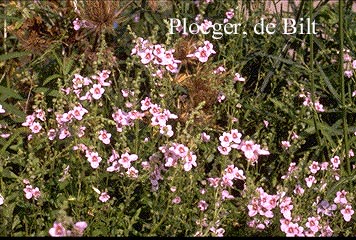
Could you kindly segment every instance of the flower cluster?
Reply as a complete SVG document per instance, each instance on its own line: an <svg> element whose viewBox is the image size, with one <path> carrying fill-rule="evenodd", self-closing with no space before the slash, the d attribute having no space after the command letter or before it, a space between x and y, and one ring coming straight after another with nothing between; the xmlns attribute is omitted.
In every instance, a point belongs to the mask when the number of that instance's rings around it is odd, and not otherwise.
<svg viewBox="0 0 356 240"><path fill-rule="evenodd" d="M116 109L112 116L116 124L116 128L118 132L122 132L124 126L134 126L134 120L141 119L146 116L151 118L151 126L158 126L161 134L169 137L173 136L174 133L171 125L167 124L168 119L177 119L178 117L177 115L173 114L167 109L163 109L160 105L152 103L150 98L146 97L145 99L141 101L141 110L144 112L140 112L136 110L131 110L130 112L126 112L120 109Z"/></svg>
<svg viewBox="0 0 356 240"><path fill-rule="evenodd" d="M174 58L173 54L175 50L173 49L166 50L162 45L158 44L152 44L147 40L142 39L144 38L138 38L134 47L131 52L131 55L136 55L140 57L142 64L146 65L150 63L157 67L155 75L162 79L164 71L168 71L172 73L178 73L178 65L181 61Z"/></svg>
<svg viewBox="0 0 356 240"><path fill-rule="evenodd" d="M84 221L79 221L81 222L76 222L76 223L72 225L70 230L67 230L63 225L63 223L58 222L54 222L53 226L49 231L49 235L53 237L60 237L79 236L83 236L84 231L87 227L88 226L86 222Z"/></svg>
<svg viewBox="0 0 356 240"><path fill-rule="evenodd" d="M93 24L85 20L81 20L77 18L71 23L73 23L73 27L75 31L77 31L81 28L93 28L94 26Z"/></svg>
<svg viewBox="0 0 356 240"><path fill-rule="evenodd" d="M313 106L311 96L312 95L308 92L305 93L303 92L298 96L305 99L304 100L303 105L306 106L312 107ZM314 103L315 110L318 112L323 112L325 111L323 105L319 102L320 101L316 99ZM304 91L303 88L302 91Z"/></svg>
<svg viewBox="0 0 356 240"><path fill-rule="evenodd" d="M259 229L265 229L271 223L271 219L275 216L274 215L272 211L278 206L279 195L270 195L263 190L264 189L260 187L256 189L257 196L253 197L249 203L247 207L249 211L248 212L249 216L255 218L247 224L250 225L248 226Z"/></svg>
<svg viewBox="0 0 356 240"><path fill-rule="evenodd" d="M204 41L204 45L199 47L198 48L194 53L190 54L187 55L188 59L189 58L193 57L198 59L199 61L203 63L208 61L209 56L216 53L213 49L213 44L208 41Z"/></svg>
<svg viewBox="0 0 356 240"><path fill-rule="evenodd" d="M147 170L151 170L150 173L151 191L157 191L159 188L159 180L163 180L163 177L161 173L162 171L166 171L167 170L164 165L161 161L161 159L158 153L155 153L149 157L149 161L148 162L146 161L142 162L142 165L143 169Z"/></svg>
<svg viewBox="0 0 356 240"><path fill-rule="evenodd" d="M350 204L345 196L349 193L347 191L343 190L336 192L336 196L334 199L334 203L338 205L341 209L341 214L342 214L345 221L348 222L351 220L351 216L354 214L354 210L352 208L351 202Z"/></svg>
<svg viewBox="0 0 356 240"><path fill-rule="evenodd" d="M257 162L259 155L269 155L269 151L265 149L261 149L261 147L259 144L255 144L255 142L251 140L241 140L242 135L237 129L233 129L229 132L223 132L223 135L219 137L220 142L220 146L218 146L218 148L219 152L223 155L228 155L232 149L237 149L242 151L249 162L253 165Z"/></svg>
<svg viewBox="0 0 356 240"><path fill-rule="evenodd" d="M67 94L73 92L79 100L83 101L86 100L90 102L100 99L105 91L103 87L107 87L111 85L111 81L105 81L109 78L110 72L109 70L103 70L96 75L91 76L90 78L81 76L80 74L75 74L72 80L73 86L62 90ZM82 122L84 115L88 113L87 109L83 107L81 103L77 102L72 108L72 109L66 112L56 112L55 115L58 128L54 129L49 129L47 135L50 140L54 140L58 134L58 139L62 140L73 135L70 130L70 125L73 121L77 121ZM37 122L31 123L32 118L33 120L33 116L28 116L29 118L24 124L32 126L32 128L36 128L38 132L40 127L38 124L34 126L32 125ZM75 134L79 137L83 137L86 126L80 126L78 130ZM81 95L84 91L85 95Z"/></svg>
<svg viewBox="0 0 356 240"><path fill-rule="evenodd" d="M193 152L189 150L189 148L182 144L176 143L172 143L171 146L163 146L159 147L159 149L164 155L165 163L165 167L176 167L179 161L183 161L183 167L185 171L190 171L194 165L195 168L197 165L196 160L196 156Z"/></svg>
<svg viewBox="0 0 356 240"><path fill-rule="evenodd" d="M221 198L223 201L227 199L232 199L235 197L234 196L230 194L227 188L233 187L233 181L237 179L240 180L245 180L246 178L243 171L232 164L226 167L221 178L217 177L213 178L208 178L209 185L214 188L217 188L220 184L221 188Z"/></svg>
<svg viewBox="0 0 356 240"><path fill-rule="evenodd" d="M234 9L230 9L225 13L226 17L227 18L224 18L223 22L226 23L230 21L228 20L230 20L235 16Z"/></svg>
<svg viewBox="0 0 356 240"><path fill-rule="evenodd" d="M130 154L126 152L120 155L114 150L111 156L108 161L109 162L107 163L112 165L106 169L109 172L118 172L120 171L120 167L123 167L126 171L126 173L129 177L136 178L138 177L138 170L132 166L131 167L131 163L137 160L138 156L135 154Z"/></svg>
<svg viewBox="0 0 356 240"><path fill-rule="evenodd" d="M26 121L22 123L22 126L24 126L28 127L31 131L31 132L35 134L39 133L42 129L42 125L39 123L45 121L45 111L41 109L35 109L35 111L30 115L26 116ZM40 121L35 121L38 119Z"/></svg>
<svg viewBox="0 0 356 240"><path fill-rule="evenodd" d="M38 200L41 195L41 193L38 187L33 188L33 187L27 179L25 179L24 178L23 183L26 184L25 188L23 190L25 194L25 198L27 199L31 199L32 198L36 200Z"/></svg>
<svg viewBox="0 0 356 240"><path fill-rule="evenodd" d="M352 59L352 58L349 53L351 52L349 50L345 50L347 51L344 51L344 56L343 54L344 60L344 74L347 78L351 78L354 74L354 72L356 69L356 59Z"/></svg>

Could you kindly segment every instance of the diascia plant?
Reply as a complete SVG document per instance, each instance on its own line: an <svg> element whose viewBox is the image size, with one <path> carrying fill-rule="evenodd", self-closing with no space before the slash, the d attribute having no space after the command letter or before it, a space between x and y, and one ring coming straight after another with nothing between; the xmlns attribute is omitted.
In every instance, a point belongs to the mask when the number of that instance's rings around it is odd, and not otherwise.
<svg viewBox="0 0 356 240"><path fill-rule="evenodd" d="M0 169L0 236L51 236L55 237L108 236L217 236L295 236L300 237L351 236L355 234L355 141L356 137L355 114L356 79L355 16L351 1L324 2L303 1L299 3L275 1L218 1L208 0L186 1L8 1L0 5L4 10L1 25L3 40L0 56ZM317 34L255 34L254 27L263 18L265 22L278 22L287 17L295 19L312 18L317 22ZM240 23L238 34L219 34L219 25ZM181 26L171 28L169 18L181 19L199 29L196 33Z"/></svg>

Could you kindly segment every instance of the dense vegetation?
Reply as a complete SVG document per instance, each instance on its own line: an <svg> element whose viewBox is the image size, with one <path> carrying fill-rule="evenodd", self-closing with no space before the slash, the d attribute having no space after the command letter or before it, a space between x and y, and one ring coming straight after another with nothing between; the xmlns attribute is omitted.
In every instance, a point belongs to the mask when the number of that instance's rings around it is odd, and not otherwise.
<svg viewBox="0 0 356 240"><path fill-rule="evenodd" d="M302 1L297 5L290 1L204 0L188 1L158 0L112 1L88 0L14 1L6 0L1 2L0 98L0 235L9 236L351 236L356 233L354 208L355 204L356 165L354 153L356 149L356 19L351 0L331 1ZM282 23L288 19L299 27L296 33L284 34ZM256 27L260 22L277 24L275 30ZM184 20L192 26L191 31L173 26ZM315 35L307 32L315 21ZM231 26L219 35L219 26ZM279 7L282 2L290 11Z"/></svg>

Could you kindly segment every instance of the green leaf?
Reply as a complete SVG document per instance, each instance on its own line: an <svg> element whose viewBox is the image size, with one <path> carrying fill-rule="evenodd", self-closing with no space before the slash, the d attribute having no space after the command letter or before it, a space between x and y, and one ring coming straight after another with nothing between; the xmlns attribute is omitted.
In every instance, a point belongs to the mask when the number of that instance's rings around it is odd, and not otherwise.
<svg viewBox="0 0 356 240"><path fill-rule="evenodd" d="M4 156L5 154L6 149L18 138L21 133L25 133L28 132L28 128L26 127L22 127L17 129L16 129L9 139L5 145L3 145L2 149L0 151L0 156Z"/></svg>
<svg viewBox="0 0 356 240"><path fill-rule="evenodd" d="M68 60L64 59L63 64L63 75L67 75L70 71L72 69L73 61L74 60L70 59Z"/></svg>
<svg viewBox="0 0 356 240"><path fill-rule="evenodd" d="M17 58L29 55L31 53L29 52L11 52L13 53L8 53L0 55L0 61L5 61L10 59Z"/></svg>
<svg viewBox="0 0 356 240"><path fill-rule="evenodd" d="M323 70L319 64L317 64L317 66L322 77L322 78L327 86L329 90L332 94L334 97L338 102L339 103L341 102L340 97L339 95L330 82L328 77L326 75Z"/></svg>
<svg viewBox="0 0 356 240"><path fill-rule="evenodd" d="M45 95L55 97L59 97L59 91L57 90L52 89L52 90L49 88L41 87L37 87L39 88L34 89L34 92L39 93L44 93Z"/></svg>
<svg viewBox="0 0 356 240"><path fill-rule="evenodd" d="M12 98L18 99L19 100L23 100L23 97L19 94L13 90L9 88L1 86L0 87L0 98L1 100L5 100L11 97Z"/></svg>
<svg viewBox="0 0 356 240"><path fill-rule="evenodd" d="M2 173L2 175L4 178L8 178L17 179L18 177L16 174L9 170L10 169L5 168Z"/></svg>
<svg viewBox="0 0 356 240"><path fill-rule="evenodd" d="M45 82L44 80L43 85L45 85L52 81L52 80L57 79L61 77L61 75L57 74L53 74L55 75L52 75L45 79Z"/></svg>
<svg viewBox="0 0 356 240"><path fill-rule="evenodd" d="M303 65L299 64L296 62L289 59L284 58L280 57L267 54L259 52L260 53L256 53L257 56L267 57L287 64L290 65L292 65L294 67L300 68L304 70L307 70Z"/></svg>
<svg viewBox="0 0 356 240"><path fill-rule="evenodd" d="M16 122L24 122L26 117L26 114L21 110L16 107L17 106L11 105L2 101L0 101L1 106L2 105L6 112L13 114L16 117L13 120Z"/></svg>

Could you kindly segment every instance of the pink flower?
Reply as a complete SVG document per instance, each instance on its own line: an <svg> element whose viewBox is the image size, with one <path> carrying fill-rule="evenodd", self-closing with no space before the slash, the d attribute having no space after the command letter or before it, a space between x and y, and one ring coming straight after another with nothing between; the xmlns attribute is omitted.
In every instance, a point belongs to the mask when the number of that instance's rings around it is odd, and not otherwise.
<svg viewBox="0 0 356 240"><path fill-rule="evenodd" d="M99 199L101 202L105 202L109 200L110 198L110 197L107 192L102 192L100 196L99 195Z"/></svg>
<svg viewBox="0 0 356 240"><path fill-rule="evenodd" d="M175 152L174 153L183 158L187 155L189 150L187 146L186 148L186 146L182 144L177 144L179 145L176 145L174 149L171 149Z"/></svg>
<svg viewBox="0 0 356 240"><path fill-rule="evenodd" d="M187 57L195 56L199 61L204 63L205 62L208 60L209 56L213 53L214 53L216 52L211 49L210 51L206 46L202 47L199 47L196 52L192 55L187 55Z"/></svg>
<svg viewBox="0 0 356 240"><path fill-rule="evenodd" d="M324 112L325 111L323 107L323 105L318 102L317 103L316 101L314 105L317 112Z"/></svg>
<svg viewBox="0 0 356 240"><path fill-rule="evenodd" d="M138 170L133 167L131 167L127 170L126 174L130 177L133 178L137 178L138 176Z"/></svg>
<svg viewBox="0 0 356 240"><path fill-rule="evenodd" d="M103 160L102 159L97 152L91 152L87 158L91 165L91 167L95 169L99 167L99 163Z"/></svg>
<svg viewBox="0 0 356 240"><path fill-rule="evenodd" d="M348 192L347 192L344 190L340 191L339 190L336 194L336 198L334 199L334 203L339 204L337 203L343 204L347 204L348 202L346 198L346 196Z"/></svg>
<svg viewBox="0 0 356 240"><path fill-rule="evenodd" d="M222 228L215 229L215 227L211 227L210 230L214 233L215 233L217 237L223 237L225 232L226 231Z"/></svg>
<svg viewBox="0 0 356 240"><path fill-rule="evenodd" d="M50 129L47 134L47 135L49 139L50 141L51 139L51 141L55 139L56 135L56 133L55 129Z"/></svg>
<svg viewBox="0 0 356 240"><path fill-rule="evenodd" d="M353 76L353 72L351 70L348 70L344 71L344 73L345 77L350 78Z"/></svg>
<svg viewBox="0 0 356 240"><path fill-rule="evenodd" d="M38 187L37 187L33 189L32 190L32 195L35 200L39 200L38 199L41 195L41 193Z"/></svg>
<svg viewBox="0 0 356 240"><path fill-rule="evenodd" d="M201 134L201 140L204 142L209 142L210 140L210 135L209 135L204 132L202 133Z"/></svg>
<svg viewBox="0 0 356 240"><path fill-rule="evenodd" d="M234 199L234 196L230 194L227 190L223 190L221 193L222 197L222 200L229 199Z"/></svg>
<svg viewBox="0 0 356 240"><path fill-rule="evenodd" d="M209 181L209 186L211 186L215 188L218 187L220 180L220 178L210 178L206 179Z"/></svg>
<svg viewBox="0 0 356 240"><path fill-rule="evenodd" d="M55 222L53 226L49 231L49 235L53 237L58 237L67 236L67 232L65 228L63 227L62 223L59 223Z"/></svg>
<svg viewBox="0 0 356 240"><path fill-rule="evenodd" d="M197 166L196 161L196 157L197 159L196 155L191 152L190 152L182 159L185 160L184 166L184 170L186 171L190 171L193 165L195 167Z"/></svg>
<svg viewBox="0 0 356 240"><path fill-rule="evenodd" d="M220 103L226 99L226 95L225 97L224 93L219 93L219 94L217 98L218 102Z"/></svg>
<svg viewBox="0 0 356 240"><path fill-rule="evenodd" d="M145 51L141 52L138 54L141 58L141 59L142 64L146 64L145 65L147 64L154 59L154 55L152 54L152 50L150 49L146 49Z"/></svg>
<svg viewBox="0 0 356 240"><path fill-rule="evenodd" d="M299 185L297 185L294 190L293 193L297 194L295 195L300 195L300 196L304 194L304 189Z"/></svg>
<svg viewBox="0 0 356 240"><path fill-rule="evenodd" d="M257 199L253 199L247 207L249 211L248 214L251 217L255 216L259 211L260 207L258 203L258 200Z"/></svg>
<svg viewBox="0 0 356 240"><path fill-rule="evenodd" d="M34 123L35 117L34 115L30 115L26 116L26 120L23 124L22 122L22 126L30 126Z"/></svg>
<svg viewBox="0 0 356 240"><path fill-rule="evenodd" d="M27 199L31 199L33 196L32 192L33 188L32 185L26 185L26 187L22 190L25 192L25 196Z"/></svg>
<svg viewBox="0 0 356 240"><path fill-rule="evenodd" d="M287 237L304 236L303 234L304 228L300 226L296 223L294 223L290 222L285 232Z"/></svg>
<svg viewBox="0 0 356 240"><path fill-rule="evenodd" d="M207 209L208 205L206 202L207 201L201 200L198 202L198 207L201 211L205 211Z"/></svg>
<svg viewBox="0 0 356 240"><path fill-rule="evenodd" d="M228 155L231 150L231 147L228 146L228 147L219 146L218 148L219 152L223 155Z"/></svg>
<svg viewBox="0 0 356 240"><path fill-rule="evenodd" d="M83 77L79 74L74 74L74 78L72 80L73 84L73 88L76 89L82 88L83 86Z"/></svg>
<svg viewBox="0 0 356 240"><path fill-rule="evenodd" d="M120 169L120 163L119 165L118 161L113 161L111 166L106 169L109 173L110 172L119 171Z"/></svg>
<svg viewBox="0 0 356 240"><path fill-rule="evenodd" d="M141 101L141 110L144 111L148 110L151 106L152 104L150 98L146 97L145 99Z"/></svg>
<svg viewBox="0 0 356 240"><path fill-rule="evenodd" d="M110 144L110 142L111 134L109 133L105 130L100 130L99 133L99 140L100 140L105 144Z"/></svg>
<svg viewBox="0 0 356 240"><path fill-rule="evenodd" d="M241 144L240 150L243 151L246 158L249 159L253 158L254 156L255 145L253 141L249 140L247 141L243 141Z"/></svg>
<svg viewBox="0 0 356 240"><path fill-rule="evenodd" d="M291 147L291 145L289 141L282 141L282 147L286 149L289 149L287 148Z"/></svg>
<svg viewBox="0 0 356 240"><path fill-rule="evenodd" d="M36 118L40 119L41 121L45 121L45 111L41 109L37 109L35 110L36 114Z"/></svg>
<svg viewBox="0 0 356 240"><path fill-rule="evenodd" d="M67 137L71 136L71 134L68 129L68 127L64 127L60 129L59 138L61 140L66 138Z"/></svg>
<svg viewBox="0 0 356 240"><path fill-rule="evenodd" d="M233 182L232 179L228 178L225 174L224 176L222 176L221 180L220 185L224 187L231 187L233 186Z"/></svg>
<svg viewBox="0 0 356 240"><path fill-rule="evenodd" d="M82 25L80 20L77 18L73 21L74 30L78 31L81 27L81 25Z"/></svg>
<svg viewBox="0 0 356 240"><path fill-rule="evenodd" d="M33 122L29 127L31 129L32 133L39 133L41 131L42 127L40 124L41 123L36 122Z"/></svg>
<svg viewBox="0 0 356 240"><path fill-rule="evenodd" d="M234 82L245 82L245 78L244 78L238 73L237 72L234 76L234 80L233 78Z"/></svg>
<svg viewBox="0 0 356 240"><path fill-rule="evenodd" d="M268 127L269 123L267 120L263 120L263 122L266 128Z"/></svg>
<svg viewBox="0 0 356 240"><path fill-rule="evenodd" d="M354 153L352 149L350 149L349 152L349 157L353 157L354 155Z"/></svg>
<svg viewBox="0 0 356 240"><path fill-rule="evenodd" d="M227 147L229 146L231 141L232 141L232 137L230 133L228 133L224 132L222 136L219 137L220 143L221 146L223 147Z"/></svg>
<svg viewBox="0 0 356 240"><path fill-rule="evenodd" d="M340 159L339 156L335 156L329 160L331 161L331 162L333 166L333 169L337 169L338 168L340 163Z"/></svg>
<svg viewBox="0 0 356 240"><path fill-rule="evenodd" d="M293 131L291 139L292 137L293 141L294 139L298 139L300 137L294 132Z"/></svg>
<svg viewBox="0 0 356 240"><path fill-rule="evenodd" d="M99 79L99 82L103 83L107 78L109 78L111 71L109 70L101 70L103 71L99 72L98 77L99 77L98 81Z"/></svg>
<svg viewBox="0 0 356 240"><path fill-rule="evenodd" d="M229 18L229 20L233 18L234 16L234 9L230 9L225 13L227 18L228 20Z"/></svg>
<svg viewBox="0 0 356 240"><path fill-rule="evenodd" d="M98 99L100 99L102 95L105 91L105 89L100 86L102 85L98 84L93 84L93 87L89 90L92 95L93 98L97 100Z"/></svg>
<svg viewBox="0 0 356 240"><path fill-rule="evenodd" d="M345 221L348 222L351 220L351 216L354 214L354 210L353 210L351 205L347 205L344 207L345 208L341 210L341 212Z"/></svg>
<svg viewBox="0 0 356 240"><path fill-rule="evenodd" d="M320 169L323 170L327 170L327 168L329 164L328 162L322 162L320 165Z"/></svg>
<svg viewBox="0 0 356 240"><path fill-rule="evenodd" d="M79 121L82 120L83 117L85 113L89 113L88 112L84 107L83 108L81 104L77 105L79 106L75 106L71 112L71 115Z"/></svg>
<svg viewBox="0 0 356 240"><path fill-rule="evenodd" d="M308 222L306 223L306 227L307 227L312 231L315 233L319 231L319 218L313 217L308 217Z"/></svg>
<svg viewBox="0 0 356 240"><path fill-rule="evenodd" d="M181 202L181 198L178 196L176 197L172 200L173 205L174 204L179 204Z"/></svg>
<svg viewBox="0 0 356 240"><path fill-rule="evenodd" d="M214 74L219 74L225 72L226 72L226 70L223 66L219 66L216 70L213 71Z"/></svg>
<svg viewBox="0 0 356 240"><path fill-rule="evenodd" d="M2 105L0 103L0 114L5 113L5 110L4 110Z"/></svg>
<svg viewBox="0 0 356 240"><path fill-rule="evenodd" d="M76 222L73 227L73 232L75 232L75 236L82 236L84 231L87 227L87 223L84 221L79 221L81 222Z"/></svg>
<svg viewBox="0 0 356 240"><path fill-rule="evenodd" d="M320 170L319 163L315 161L313 161L311 165L310 164L309 168L311 172L311 173L315 174L316 173Z"/></svg>
<svg viewBox="0 0 356 240"><path fill-rule="evenodd" d="M291 210L293 209L293 205L291 204L284 204L286 205L282 205L278 206L280 207L280 212L283 214L284 218L289 218L287 219L291 218Z"/></svg>
<svg viewBox="0 0 356 240"><path fill-rule="evenodd" d="M171 125L167 125L165 126L161 126L160 129L160 133L167 136L167 137L171 137L175 134L174 133L172 129L172 126Z"/></svg>
<svg viewBox="0 0 356 240"><path fill-rule="evenodd" d="M119 162L124 168L129 169L131 165L131 162L137 160L138 158L139 157L135 154L131 154L130 156L130 154L126 152L127 153L122 154L118 162Z"/></svg>
<svg viewBox="0 0 356 240"><path fill-rule="evenodd" d="M233 129L230 131L230 135L232 142L234 142L235 144L239 144L241 143L241 139L242 135L237 129Z"/></svg>
<svg viewBox="0 0 356 240"><path fill-rule="evenodd" d="M288 231L288 227L291 222L291 219L289 218L282 218L281 220L280 218L280 223L281 223L280 227L281 231L285 232Z"/></svg>
<svg viewBox="0 0 356 240"><path fill-rule="evenodd" d="M314 176L311 175L306 178L305 179L308 189L309 188L313 185L312 184L317 182L317 181Z"/></svg>

